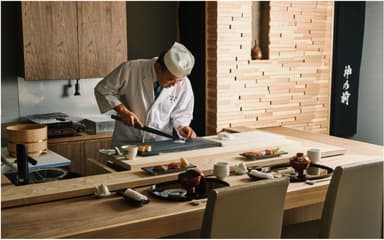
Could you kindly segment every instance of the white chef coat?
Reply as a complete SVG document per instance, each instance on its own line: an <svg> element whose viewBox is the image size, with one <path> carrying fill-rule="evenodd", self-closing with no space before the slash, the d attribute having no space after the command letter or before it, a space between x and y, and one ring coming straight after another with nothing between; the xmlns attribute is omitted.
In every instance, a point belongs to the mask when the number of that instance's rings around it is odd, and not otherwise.
<svg viewBox="0 0 384 240"><path fill-rule="evenodd" d="M95 97L101 113L105 113L122 103L131 111L135 113L144 125L155 128L172 135L173 128L177 129L181 125L188 126L193 118L194 96L190 81L187 77L173 86L168 88L163 88L156 100L154 94L154 84L157 80L154 65L157 58L146 60L142 59L128 61L120 65L96 85L95 90ZM113 146L119 146L132 143L165 140L170 139L146 132L124 125L121 121L116 121L112 139Z"/></svg>

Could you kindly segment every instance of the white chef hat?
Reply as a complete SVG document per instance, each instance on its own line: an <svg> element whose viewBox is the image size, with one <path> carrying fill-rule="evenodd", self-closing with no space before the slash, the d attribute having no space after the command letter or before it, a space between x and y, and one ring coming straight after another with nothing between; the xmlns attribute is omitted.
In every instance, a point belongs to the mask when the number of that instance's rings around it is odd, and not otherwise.
<svg viewBox="0 0 384 240"><path fill-rule="evenodd" d="M175 42L171 48L165 53L164 58L164 62L167 68L173 75L177 77L182 78L190 74L194 65L194 57L190 51L183 45L177 42Z"/></svg>

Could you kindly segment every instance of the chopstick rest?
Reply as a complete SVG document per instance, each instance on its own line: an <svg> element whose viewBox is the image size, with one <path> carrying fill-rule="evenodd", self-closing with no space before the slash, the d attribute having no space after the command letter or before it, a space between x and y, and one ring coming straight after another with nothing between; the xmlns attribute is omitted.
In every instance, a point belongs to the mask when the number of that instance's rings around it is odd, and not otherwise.
<svg viewBox="0 0 384 240"><path fill-rule="evenodd" d="M108 188L105 184L100 184L102 185L97 186L94 195L98 198L106 197L111 195L111 193Z"/></svg>
<svg viewBox="0 0 384 240"><path fill-rule="evenodd" d="M321 179L310 180L306 180L305 183L309 185L314 185L316 183L327 181L331 180L330 179L330 177Z"/></svg>
<svg viewBox="0 0 384 240"><path fill-rule="evenodd" d="M239 163L239 164L234 166L234 170L235 174L240 175L245 174L247 171L248 170L246 164L243 162Z"/></svg>

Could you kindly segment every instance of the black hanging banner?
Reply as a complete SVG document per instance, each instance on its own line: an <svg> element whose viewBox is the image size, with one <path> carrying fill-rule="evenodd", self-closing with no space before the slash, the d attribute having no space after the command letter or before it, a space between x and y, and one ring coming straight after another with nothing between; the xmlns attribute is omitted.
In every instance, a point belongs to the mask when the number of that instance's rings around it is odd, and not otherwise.
<svg viewBox="0 0 384 240"><path fill-rule="evenodd" d="M356 132L359 77L364 31L365 6L365 2L347 2L335 1L335 8L334 31L333 58L332 86L331 109L331 113L330 134L335 136L346 137L353 136Z"/></svg>

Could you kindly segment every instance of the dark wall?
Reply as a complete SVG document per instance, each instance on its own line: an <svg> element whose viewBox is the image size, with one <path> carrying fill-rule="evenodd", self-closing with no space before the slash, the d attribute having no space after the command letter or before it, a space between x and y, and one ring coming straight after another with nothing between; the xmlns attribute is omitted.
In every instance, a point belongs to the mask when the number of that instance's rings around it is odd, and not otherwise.
<svg viewBox="0 0 384 240"><path fill-rule="evenodd" d="M194 92L195 98L194 118L192 122L191 126L196 132L198 136L205 136L205 99L206 95L205 90L206 86L205 75L205 2L187 2L181 1L179 4L179 21L180 41L192 52L195 57L195 65L193 71L189 77L191 81Z"/></svg>
<svg viewBox="0 0 384 240"><path fill-rule="evenodd" d="M1 121L2 123L6 122L15 121L19 118L19 111L17 75L18 71L22 71L18 67L21 59L22 50L20 20L20 2L1 2Z"/></svg>
<svg viewBox="0 0 384 240"><path fill-rule="evenodd" d="M178 2L155 2L157 1L139 2L127 1L127 28L128 50L128 59L138 59L142 58L146 59L158 56L163 51L171 46L177 39L177 10Z"/></svg>
<svg viewBox="0 0 384 240"><path fill-rule="evenodd" d="M193 54L195 58L195 65L190 77L195 97L194 118L191 125L199 136L205 135L205 2L156 2L152 1L146 2L135 2L127 1L127 15L128 59L149 58L157 56L162 51L166 49L172 45L174 41L179 41L187 47Z"/></svg>
<svg viewBox="0 0 384 240"><path fill-rule="evenodd" d="M20 49L22 48L21 41L20 7L20 2L1 2L1 37L2 35L1 44L1 59L4 61L1 61L1 72L2 80L8 76L13 76L17 75L18 65L21 60L21 56L22 52Z"/></svg>

